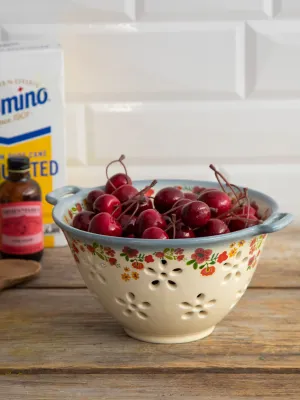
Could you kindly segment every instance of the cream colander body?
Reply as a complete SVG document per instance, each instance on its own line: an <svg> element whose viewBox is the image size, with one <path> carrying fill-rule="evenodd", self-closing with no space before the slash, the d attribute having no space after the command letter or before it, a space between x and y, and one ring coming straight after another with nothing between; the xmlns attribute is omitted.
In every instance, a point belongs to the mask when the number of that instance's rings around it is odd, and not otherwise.
<svg viewBox="0 0 300 400"><path fill-rule="evenodd" d="M88 289L97 297L103 306L124 328L128 335L140 340L157 343L178 343L191 341L203 338L211 333L215 327L230 311L238 302L245 292L256 269L268 234L283 228L292 221L292 215L279 213L277 204L268 196L256 191L249 190L250 198L256 201L263 213L267 211L270 215L263 224L232 233L206 238L159 240L149 240L111 237L80 231L70 225L75 214L85 208L85 199L89 191L96 188L84 189L68 185L51 193L46 197L49 203L54 204L53 217L66 236L70 249ZM211 182L180 180L160 180L156 186L155 191L167 186L177 186L186 191L191 190L193 186L217 187ZM133 183L138 189L146 186L149 181L139 181Z"/></svg>

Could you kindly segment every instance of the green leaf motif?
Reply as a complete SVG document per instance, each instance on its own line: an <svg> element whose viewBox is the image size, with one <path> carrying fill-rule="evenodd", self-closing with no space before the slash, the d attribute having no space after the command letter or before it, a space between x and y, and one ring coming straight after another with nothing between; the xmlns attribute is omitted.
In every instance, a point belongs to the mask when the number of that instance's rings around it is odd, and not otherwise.
<svg viewBox="0 0 300 400"><path fill-rule="evenodd" d="M194 264L195 261L193 260L191 260L187 262L186 265L190 265Z"/></svg>
<svg viewBox="0 0 300 400"><path fill-rule="evenodd" d="M204 264L199 267L201 269L202 269L207 266L207 263Z"/></svg>
<svg viewBox="0 0 300 400"><path fill-rule="evenodd" d="M127 255L124 253L120 253L120 256L125 257Z"/></svg>
<svg viewBox="0 0 300 400"><path fill-rule="evenodd" d="M98 246L98 245L95 241L92 246L94 246L92 247L96 249Z"/></svg>
<svg viewBox="0 0 300 400"><path fill-rule="evenodd" d="M173 260L173 258L167 255L165 255L165 258L169 260Z"/></svg>
<svg viewBox="0 0 300 400"><path fill-rule="evenodd" d="M98 257L104 261L105 261L105 258L103 257L104 256L99 253L95 253L99 256Z"/></svg>
<svg viewBox="0 0 300 400"><path fill-rule="evenodd" d="M129 261L129 259L128 255L125 255L126 262L127 261Z"/></svg>
<svg viewBox="0 0 300 400"><path fill-rule="evenodd" d="M164 251L164 253L166 253L170 252L170 249L169 248L165 248Z"/></svg>
<svg viewBox="0 0 300 400"><path fill-rule="evenodd" d="M196 261L194 261L193 268L196 270L198 267L198 265Z"/></svg>
<svg viewBox="0 0 300 400"><path fill-rule="evenodd" d="M211 260L210 265L213 265L217 263L215 261L212 261Z"/></svg>

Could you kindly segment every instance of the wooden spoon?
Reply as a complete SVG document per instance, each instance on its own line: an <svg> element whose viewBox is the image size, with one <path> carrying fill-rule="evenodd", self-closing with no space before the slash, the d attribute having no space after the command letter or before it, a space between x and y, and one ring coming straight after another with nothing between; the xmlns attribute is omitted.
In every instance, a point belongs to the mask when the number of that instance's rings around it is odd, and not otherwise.
<svg viewBox="0 0 300 400"><path fill-rule="evenodd" d="M18 259L4 259L0 261L0 291L7 288L12 287L30 279L38 275L41 269L41 264L35 261Z"/></svg>

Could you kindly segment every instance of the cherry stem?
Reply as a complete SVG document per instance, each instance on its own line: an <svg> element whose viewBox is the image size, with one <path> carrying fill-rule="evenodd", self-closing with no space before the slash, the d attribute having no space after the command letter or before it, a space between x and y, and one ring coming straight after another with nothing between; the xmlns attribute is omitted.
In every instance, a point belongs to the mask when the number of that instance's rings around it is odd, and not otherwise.
<svg viewBox="0 0 300 400"><path fill-rule="evenodd" d="M118 162L123 166L125 173L127 181L127 183L129 183L129 179L126 166L124 162L122 161L125 159L125 155L122 154L119 158L119 159L111 161L106 167L106 177L107 179L113 187L115 189L116 189L115 185L112 182L108 175L108 170L111 165Z"/></svg>
<svg viewBox="0 0 300 400"><path fill-rule="evenodd" d="M125 202L117 206L117 207L112 214L113 215L116 210L121 207L127 206L129 203L129 207L126 208L121 214L118 218L123 215L129 210L130 210L133 205L136 204L139 206L139 203L141 203L145 200L144 199L143 195L157 183L157 180L153 180L151 183L131 198ZM112 195L114 193L113 191Z"/></svg>
<svg viewBox="0 0 300 400"><path fill-rule="evenodd" d="M176 233L176 225L179 221L178 219L176 222L176 214L172 214L172 217L166 216L166 217L170 222L169 226L166 228L165 232L166 232L171 228L173 228L173 239L175 239Z"/></svg>
<svg viewBox="0 0 300 400"><path fill-rule="evenodd" d="M209 164L211 165L209 167L214 171L216 178L217 179L219 184L224 192L226 193L226 191L223 185L220 180L220 178L223 179L226 185L227 186L228 186L236 198L237 202L239 202L239 198L236 193L233 187L223 174L218 171L213 164Z"/></svg>
<svg viewBox="0 0 300 400"><path fill-rule="evenodd" d="M177 205L177 203L178 203L184 199L180 199L176 201L171 209L162 214L163 216L168 215L168 214L173 212L188 204L192 203L190 202L195 202L195 200L188 199L186 200L190 200L189 203L187 202L181 205Z"/></svg>

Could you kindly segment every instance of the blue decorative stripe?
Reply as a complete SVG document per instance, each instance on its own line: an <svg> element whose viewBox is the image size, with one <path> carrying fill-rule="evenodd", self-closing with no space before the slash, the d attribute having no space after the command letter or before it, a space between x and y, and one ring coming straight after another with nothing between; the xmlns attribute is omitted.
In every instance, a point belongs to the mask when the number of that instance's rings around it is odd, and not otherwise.
<svg viewBox="0 0 300 400"><path fill-rule="evenodd" d="M48 134L51 133L51 128L50 126L35 131L29 132L10 138L0 137L0 144L7 145L11 145L17 143L23 142L28 140L43 136Z"/></svg>

